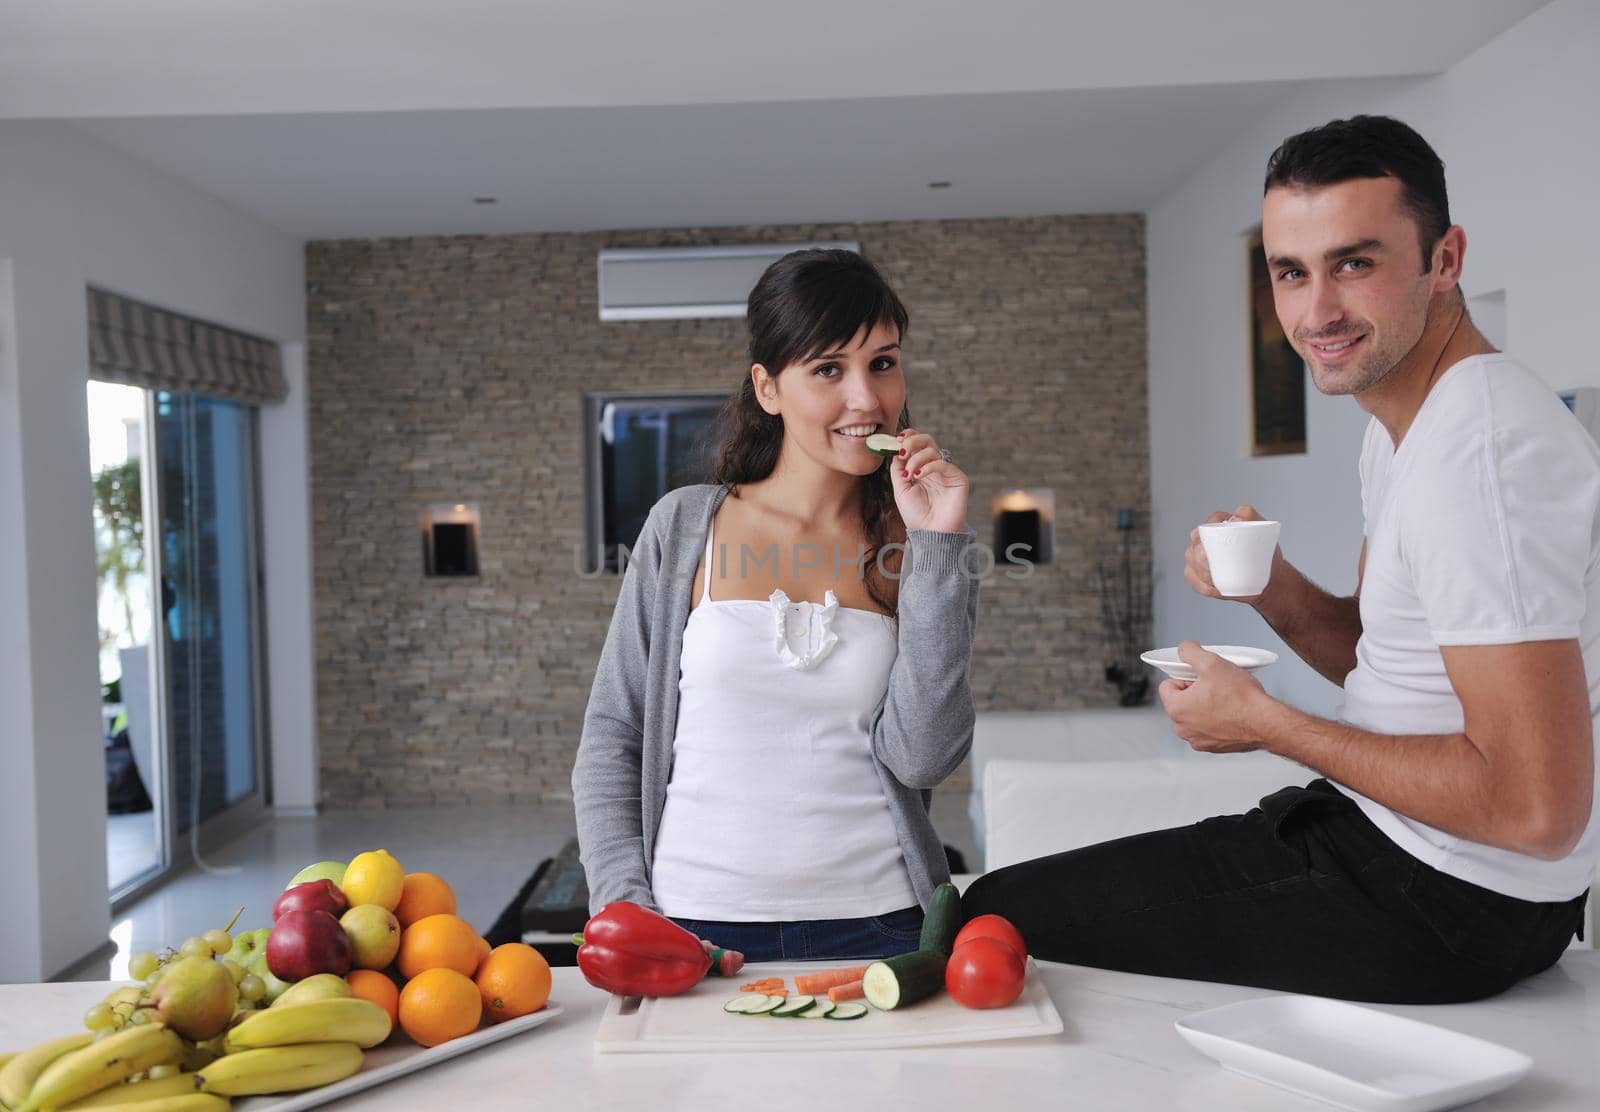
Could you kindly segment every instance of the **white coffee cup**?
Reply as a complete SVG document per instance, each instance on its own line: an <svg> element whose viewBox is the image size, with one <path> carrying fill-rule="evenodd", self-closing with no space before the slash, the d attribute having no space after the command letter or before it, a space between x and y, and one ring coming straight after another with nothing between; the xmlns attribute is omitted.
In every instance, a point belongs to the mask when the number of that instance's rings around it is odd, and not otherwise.
<svg viewBox="0 0 1600 1112"><path fill-rule="evenodd" d="M1221 595L1229 597L1247 597L1261 594L1268 584L1281 527L1277 521L1231 520L1199 525L1200 538L1210 566L1212 582Z"/></svg>

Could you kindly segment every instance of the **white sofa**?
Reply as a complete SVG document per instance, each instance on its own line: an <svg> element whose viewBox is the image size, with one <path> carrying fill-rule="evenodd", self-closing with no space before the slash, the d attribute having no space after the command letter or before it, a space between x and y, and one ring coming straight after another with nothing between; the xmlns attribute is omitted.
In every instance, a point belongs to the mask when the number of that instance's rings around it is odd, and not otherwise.
<svg viewBox="0 0 1600 1112"><path fill-rule="evenodd" d="M1126 835L1248 810L1263 795L1289 784L1309 782L1316 774L1269 754L1208 755L1197 753L1174 735L1169 719L1159 706L979 714L975 723L969 815L985 869Z"/></svg>

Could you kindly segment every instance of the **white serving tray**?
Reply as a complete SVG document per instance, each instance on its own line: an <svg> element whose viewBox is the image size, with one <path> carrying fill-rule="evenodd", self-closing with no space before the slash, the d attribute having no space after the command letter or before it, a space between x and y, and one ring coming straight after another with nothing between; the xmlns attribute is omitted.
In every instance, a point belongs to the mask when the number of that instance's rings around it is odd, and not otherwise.
<svg viewBox="0 0 1600 1112"><path fill-rule="evenodd" d="M1357 1112L1421 1112L1456 1107L1513 1085L1531 1069L1532 1060L1524 1054L1487 1041L1370 1008L1322 998L1292 995L1252 999L1187 1016L1175 1022L1179 1035L1231 1071Z"/></svg>
<svg viewBox="0 0 1600 1112"><path fill-rule="evenodd" d="M977 1042L1058 1035L1063 1029L1062 1021L1030 958L1023 994L1007 1008L975 1010L960 1006L946 992L906 1008L885 1012L869 1007L867 1016L849 1021L736 1015L722 1011L723 1004L739 994L739 984L766 977L816 972L842 963L747 965L736 978L709 977L685 994L665 998L612 997L598 1025L595 1042L597 1051L624 1053L694 1053L865 1050Z"/></svg>
<svg viewBox="0 0 1600 1112"><path fill-rule="evenodd" d="M477 1032L426 1049L409 1041L402 1031L394 1035L394 1045L385 1044L366 1051L362 1070L344 1080L309 1091L259 1096L234 1100L234 1112L296 1112L317 1107L483 1047L521 1034L558 1016L562 1010L558 1004L548 1003L541 1010L525 1016L480 1028Z"/></svg>

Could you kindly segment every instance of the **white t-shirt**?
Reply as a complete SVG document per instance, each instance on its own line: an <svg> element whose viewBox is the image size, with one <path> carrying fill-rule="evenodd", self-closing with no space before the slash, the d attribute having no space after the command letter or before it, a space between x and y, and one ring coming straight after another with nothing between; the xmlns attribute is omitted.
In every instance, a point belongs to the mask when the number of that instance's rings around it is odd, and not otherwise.
<svg viewBox="0 0 1600 1112"><path fill-rule="evenodd" d="M1376 418L1368 425L1360 465L1367 548L1360 603L1363 631L1356 647L1357 665L1346 679L1342 719L1356 728L1389 735L1449 734L1463 730L1463 709L1446 673L1439 647L1578 639L1588 680L1591 714L1600 714L1600 448L1553 392L1528 370L1502 354L1471 356L1452 366L1435 384L1397 450ZM1544 902L1571 900L1591 886L1600 849L1600 824L1592 818L1577 848L1563 860L1547 861L1470 841L1410 819L1341 785L1375 824L1404 850L1449 875L1513 897Z"/></svg>

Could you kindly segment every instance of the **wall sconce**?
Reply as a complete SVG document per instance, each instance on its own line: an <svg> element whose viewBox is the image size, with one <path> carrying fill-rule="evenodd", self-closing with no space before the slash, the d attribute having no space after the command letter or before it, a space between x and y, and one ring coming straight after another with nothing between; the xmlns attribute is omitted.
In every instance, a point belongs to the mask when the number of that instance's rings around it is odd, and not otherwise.
<svg viewBox="0 0 1600 1112"><path fill-rule="evenodd" d="M1053 491L1045 489L1016 489L996 496L993 502L994 529L993 544L996 563L1053 563L1055 544Z"/></svg>
<svg viewBox="0 0 1600 1112"><path fill-rule="evenodd" d="M424 509L422 530L424 574L430 577L470 577L479 575L478 548L479 514L477 503L433 503Z"/></svg>

